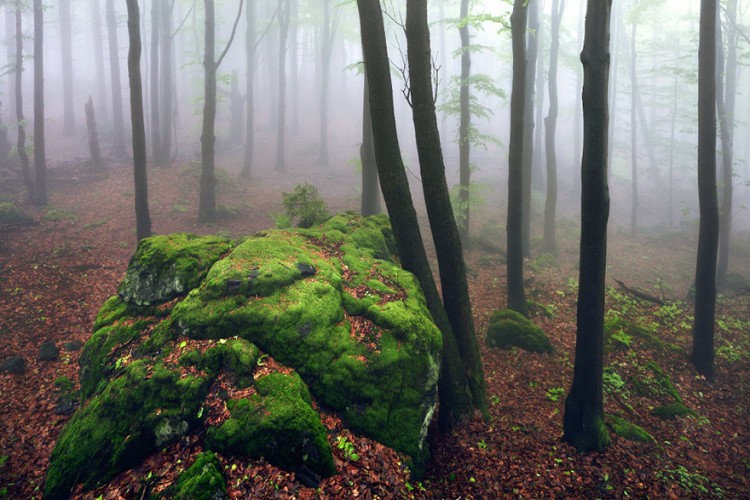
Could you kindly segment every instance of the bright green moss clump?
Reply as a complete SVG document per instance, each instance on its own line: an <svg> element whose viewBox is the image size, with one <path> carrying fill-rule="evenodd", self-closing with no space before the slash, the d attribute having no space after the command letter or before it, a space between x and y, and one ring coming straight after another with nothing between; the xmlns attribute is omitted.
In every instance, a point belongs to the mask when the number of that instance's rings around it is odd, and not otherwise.
<svg viewBox="0 0 750 500"><path fill-rule="evenodd" d="M654 437L643 428L626 420L618 415L610 414L605 414L606 421L613 433L627 440L646 443L655 443Z"/></svg>
<svg viewBox="0 0 750 500"><path fill-rule="evenodd" d="M487 346L508 349L512 347L518 347L530 352L541 353L551 353L553 349L549 339L539 327L519 313L508 309L495 312L490 320L490 324L486 336Z"/></svg>
<svg viewBox="0 0 750 500"><path fill-rule="evenodd" d="M192 465L179 476L171 491L167 491L170 497L181 500L209 500L222 499L226 497L226 483L222 473L221 464L214 453L207 451L197 455Z"/></svg>

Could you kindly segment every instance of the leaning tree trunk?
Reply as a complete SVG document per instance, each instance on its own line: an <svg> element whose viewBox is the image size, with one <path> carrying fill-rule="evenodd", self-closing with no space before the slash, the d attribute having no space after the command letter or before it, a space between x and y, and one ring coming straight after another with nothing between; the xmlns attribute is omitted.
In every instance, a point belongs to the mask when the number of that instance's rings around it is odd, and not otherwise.
<svg viewBox="0 0 750 500"><path fill-rule="evenodd" d="M45 144L45 127L44 84L43 31L44 27L43 20L43 9L42 0L34 0L33 6L34 10L34 156L35 176L34 205L43 206L47 204L47 174Z"/></svg>
<svg viewBox="0 0 750 500"><path fill-rule="evenodd" d="M124 158L126 154L123 109L120 71L119 50L117 27L117 23L114 0L106 0L106 14L109 48L110 70L113 110L112 153L115 158Z"/></svg>
<svg viewBox="0 0 750 500"><path fill-rule="evenodd" d="M366 73L369 84L373 131L378 172L384 198L391 220L402 266L416 276L423 290L428 307L443 337L443 357L439 387L440 413L449 412L448 417L439 418L445 426L460 416L470 414L474 408L466 377L462 370L460 353L449 321L437 290L424 248L399 145L394 112L390 69L382 13L379 0L357 0Z"/></svg>
<svg viewBox="0 0 750 500"><path fill-rule="evenodd" d="M604 422L602 381L603 369L603 332L609 198L607 178L608 148L608 85L610 58L609 47L609 29L611 0L588 0L584 46L581 55L584 71L583 103L584 117L584 146L581 170L582 176L581 236L580 241L579 286L577 308L577 326L574 373L572 386L565 402L564 425L564 440L572 444L580 451L601 451L609 445L610 441Z"/></svg>
<svg viewBox="0 0 750 500"><path fill-rule="evenodd" d="M372 120L371 116L369 94L369 87L366 74L364 76L363 107L363 137L360 149L360 156L362 167L361 213L366 216L376 214L381 212L380 199L380 188L378 180L378 173L374 147Z"/></svg>
<svg viewBox="0 0 750 500"><path fill-rule="evenodd" d="M15 11L15 44L16 48L15 59L15 97L17 129L17 151L20 160L22 173L28 193L29 199L33 201L35 198L35 186L34 177L31 170L30 163L26 149L26 138L25 121L23 109L23 42L22 19L22 0L17 0Z"/></svg>
<svg viewBox="0 0 750 500"><path fill-rule="evenodd" d="M75 119L73 95L73 74L71 28L71 11L70 0L60 0L59 6L60 18L60 41L62 68L63 104L63 134L67 136L72 135L75 131Z"/></svg>
<svg viewBox="0 0 750 500"><path fill-rule="evenodd" d="M148 200L146 158L146 143L140 63L141 54L140 17L139 9L137 0L127 0L129 41L128 66L130 91L134 177L136 224L137 239L140 240L151 236L151 222L149 213Z"/></svg>
<svg viewBox="0 0 750 500"><path fill-rule="evenodd" d="M461 241L451 204L438 128L432 84L430 37L427 13L427 0L407 0L406 28L407 50L413 119L425 202L438 261L440 279L444 306L458 345L463 369L468 381L474 407L486 412L485 384L482 364L473 321ZM449 417L448 427L459 420L464 414L460 412Z"/></svg>
<svg viewBox="0 0 750 500"><path fill-rule="evenodd" d="M470 136L471 126L471 95L470 83L471 71L470 38L468 18L469 12L469 0L461 0L460 17L464 22L460 23L459 31L461 42L461 73L459 101L460 112L458 133L459 147L459 200L458 207L461 212L459 219L459 228L461 239L465 246L470 246L470 194L471 172L471 140Z"/></svg>
<svg viewBox="0 0 750 500"><path fill-rule="evenodd" d="M507 291L509 308L526 315L527 309L523 278L523 261L524 257L523 238L523 178L525 114L525 97L526 87L525 83L526 67L525 46L527 11L526 0L515 0L511 18L513 53L513 76L511 100L511 125L509 147L508 207L507 212Z"/></svg>
<svg viewBox="0 0 750 500"><path fill-rule="evenodd" d="M695 287L695 302L692 351L690 358L697 371L710 380L714 376L714 334L716 291L716 267L718 247L719 219L716 179L716 18L717 1L713 0L701 0L699 53L698 154L698 189L700 212L699 237L696 264Z"/></svg>
<svg viewBox="0 0 750 500"><path fill-rule="evenodd" d="M556 130L558 111L557 78L560 37L560 25L565 4L565 0L553 0L551 21L550 38L551 42L550 47L548 80L549 108L548 115L545 120L546 173L547 181L547 189L544 214L544 230L543 243L544 251L557 255L556 227L557 181L556 146Z"/></svg>

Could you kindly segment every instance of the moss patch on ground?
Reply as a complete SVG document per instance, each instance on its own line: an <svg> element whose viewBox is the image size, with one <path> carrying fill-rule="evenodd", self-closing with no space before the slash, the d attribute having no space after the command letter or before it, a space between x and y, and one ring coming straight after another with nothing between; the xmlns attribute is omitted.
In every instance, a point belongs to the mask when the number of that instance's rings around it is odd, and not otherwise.
<svg viewBox="0 0 750 500"><path fill-rule="evenodd" d="M505 349L516 347L535 353L550 353L554 351L549 339L540 328L518 312L507 309L495 312L491 317L486 336L487 346Z"/></svg>

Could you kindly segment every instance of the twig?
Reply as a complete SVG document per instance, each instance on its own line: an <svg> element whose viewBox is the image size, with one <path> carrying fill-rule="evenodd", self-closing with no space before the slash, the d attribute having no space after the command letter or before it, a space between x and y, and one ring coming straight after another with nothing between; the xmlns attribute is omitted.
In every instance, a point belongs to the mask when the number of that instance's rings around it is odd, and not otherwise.
<svg viewBox="0 0 750 500"><path fill-rule="evenodd" d="M615 279L614 280L622 290L638 298L663 306L665 303L665 301L658 297L649 294L640 290L633 288L629 287L619 280Z"/></svg>

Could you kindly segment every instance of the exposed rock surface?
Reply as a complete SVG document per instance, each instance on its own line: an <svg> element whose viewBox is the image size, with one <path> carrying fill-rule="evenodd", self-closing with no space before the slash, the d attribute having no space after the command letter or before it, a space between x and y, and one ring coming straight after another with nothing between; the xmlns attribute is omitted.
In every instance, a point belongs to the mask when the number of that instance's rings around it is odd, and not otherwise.
<svg viewBox="0 0 750 500"><path fill-rule="evenodd" d="M441 346L440 334L431 319L416 279L391 261L394 245L386 217L364 218L347 214L336 216L320 227L302 230L269 231L239 241L188 235L157 236L141 242L118 293L103 305L80 359L81 405L62 432L52 456L45 489L46 497L63 497L77 481L92 489L126 468L136 466L156 449L190 435L204 436L204 449L227 456L265 457L270 463L314 477L335 474L330 441L313 401L339 412L350 428L409 455L418 469L427 458L426 431L434 410ZM212 473L190 482L218 484Z"/></svg>

